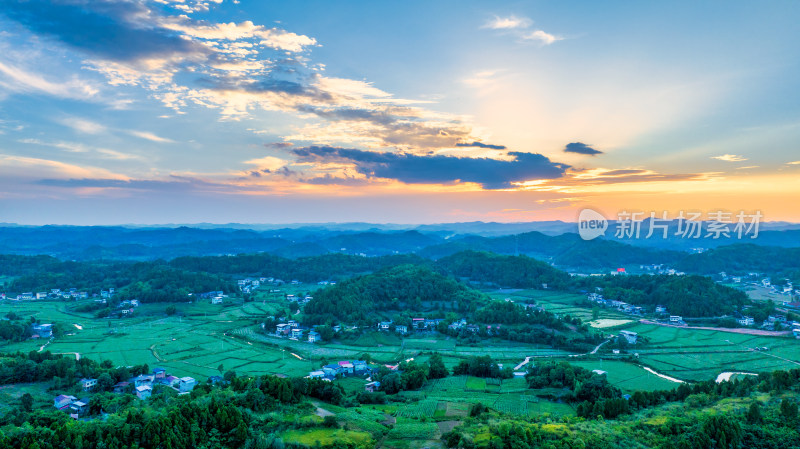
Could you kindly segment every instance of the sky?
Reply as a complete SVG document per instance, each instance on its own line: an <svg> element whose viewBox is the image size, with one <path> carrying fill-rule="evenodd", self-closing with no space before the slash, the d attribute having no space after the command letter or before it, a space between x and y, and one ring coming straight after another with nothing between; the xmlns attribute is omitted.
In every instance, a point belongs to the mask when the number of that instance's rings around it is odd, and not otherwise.
<svg viewBox="0 0 800 449"><path fill-rule="evenodd" d="M0 0L0 222L30 224L294 223L321 222L427 223L478 221L575 220L582 209L590 208L614 219L621 211L668 212L760 211L766 221L800 221L800 3L793 1L753 2L543 2L407 1L403 2L198 0Z"/></svg>

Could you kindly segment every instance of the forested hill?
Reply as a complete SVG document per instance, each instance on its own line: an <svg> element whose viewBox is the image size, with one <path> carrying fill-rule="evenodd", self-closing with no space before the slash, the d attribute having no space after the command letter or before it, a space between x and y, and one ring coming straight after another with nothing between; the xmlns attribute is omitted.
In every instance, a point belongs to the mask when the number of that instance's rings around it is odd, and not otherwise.
<svg viewBox="0 0 800 449"><path fill-rule="evenodd" d="M725 315L739 311L742 306L750 302L745 293L735 289L718 284L708 277L693 275L682 276L652 275L643 275L639 276L615 276L595 277L576 279L576 285L586 287L586 291L601 287L604 299L625 301L632 304L653 306L660 305L667 307L670 313L690 317L709 317Z"/></svg>
<svg viewBox="0 0 800 449"><path fill-rule="evenodd" d="M562 290L568 289L571 283L571 277L566 272L559 270L544 262L525 256L513 256L501 255L485 252L465 251L439 259L435 264L439 268L454 276L501 287L528 288L542 288L544 283L550 289Z"/></svg>
<svg viewBox="0 0 800 449"><path fill-rule="evenodd" d="M424 257L436 259L448 256L466 250L485 251L500 254L522 254L549 258L554 264L564 267L599 269L618 267L630 264L671 264L688 255L682 252L638 247L607 240L598 240L584 241L576 234L569 233L556 236L550 236L537 232L529 232L522 234L492 238L473 236L457 239L423 249L418 254Z"/></svg>
<svg viewBox="0 0 800 449"><path fill-rule="evenodd" d="M678 269L688 272L703 274L714 274L726 271L729 275L746 274L753 272L757 272L769 275L787 278L800 284L800 248L787 248L753 245L755 244L740 244L721 247L685 257L676 265ZM778 278L772 281L777 282Z"/></svg>
<svg viewBox="0 0 800 449"><path fill-rule="evenodd" d="M314 298L304 308L304 321L308 324L320 324L328 321L353 323L368 322L374 325L375 311L398 310L423 311L427 309L448 310L463 312L474 311L478 305L488 302L487 296L452 279L435 272L426 266L403 265L346 280L336 285L314 292Z"/></svg>

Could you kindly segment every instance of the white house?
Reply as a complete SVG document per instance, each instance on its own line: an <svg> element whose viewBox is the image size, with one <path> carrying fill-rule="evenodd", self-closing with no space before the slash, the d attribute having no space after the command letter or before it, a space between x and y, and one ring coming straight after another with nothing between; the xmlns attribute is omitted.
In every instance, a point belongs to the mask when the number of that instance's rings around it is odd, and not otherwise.
<svg viewBox="0 0 800 449"><path fill-rule="evenodd" d="M295 328L291 329L291 338L295 339L299 339L302 338L303 330L299 328Z"/></svg>
<svg viewBox="0 0 800 449"><path fill-rule="evenodd" d="M325 377L325 372L321 370L316 370L318 371L312 371L309 373L309 377L312 378L320 378Z"/></svg>
<svg viewBox="0 0 800 449"><path fill-rule="evenodd" d="M220 296L216 296L211 299L211 304L222 304L223 302L223 298Z"/></svg>
<svg viewBox="0 0 800 449"><path fill-rule="evenodd" d="M194 378L190 377L181 377L180 380L179 387L179 391L182 392L187 392L192 391L192 390L196 384L196 380Z"/></svg>
<svg viewBox="0 0 800 449"><path fill-rule="evenodd" d="M740 325L745 326L750 326L755 324L754 317L744 316L743 317L737 320Z"/></svg>
<svg viewBox="0 0 800 449"><path fill-rule="evenodd" d="M683 318L680 316L670 316L669 320L671 324L682 324L683 322Z"/></svg>
<svg viewBox="0 0 800 449"><path fill-rule="evenodd" d="M97 379L89 378L84 378L79 381L84 391L90 391L97 385L98 381Z"/></svg>
<svg viewBox="0 0 800 449"><path fill-rule="evenodd" d="M321 336L318 332L314 331L310 331L308 335L308 342L313 343L314 343L321 340Z"/></svg>
<svg viewBox="0 0 800 449"><path fill-rule="evenodd" d="M152 392L152 386L143 385L142 386L136 387L136 395L139 399L143 400L146 399L151 396Z"/></svg>

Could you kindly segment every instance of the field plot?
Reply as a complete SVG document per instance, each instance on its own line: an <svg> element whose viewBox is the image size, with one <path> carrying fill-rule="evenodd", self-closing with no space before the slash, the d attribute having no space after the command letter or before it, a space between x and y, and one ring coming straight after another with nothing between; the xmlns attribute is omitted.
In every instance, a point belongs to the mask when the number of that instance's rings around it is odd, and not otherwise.
<svg viewBox="0 0 800 449"><path fill-rule="evenodd" d="M370 434L366 432L360 432L337 429L330 429L317 428L309 430L290 430L280 434L283 441L287 443L311 448L315 447L331 445L336 441L340 441L363 445L370 442L372 438Z"/></svg>
<svg viewBox="0 0 800 449"><path fill-rule="evenodd" d="M757 372L800 367L800 341L789 337L757 336L722 331L678 328L638 323L625 329L637 332L646 343L629 351L639 353L639 361L662 373L684 380L705 380L714 379L720 372L731 371Z"/></svg>
<svg viewBox="0 0 800 449"><path fill-rule="evenodd" d="M387 436L391 439L429 440L437 437L439 433L439 429L435 422L398 422Z"/></svg>
<svg viewBox="0 0 800 449"><path fill-rule="evenodd" d="M566 415L574 413L571 407L565 404L554 403L537 397L527 390L527 384L524 378L499 379L487 379L468 376L456 376L428 382L421 391L424 398L426 414L421 416L448 417L460 417L468 415L471 405L479 402L503 412L520 416L531 416L541 412L562 415ZM411 416L411 411L406 414L397 416ZM412 411L424 406L418 405ZM538 405L542 403L553 405ZM445 413L439 413L443 408Z"/></svg>
<svg viewBox="0 0 800 449"><path fill-rule="evenodd" d="M590 370L597 370L606 371L607 380L624 391L629 391L642 390L646 391L659 390L669 390L678 386L678 384L655 375L634 364L620 361L599 360L589 361L576 361L570 360L569 363Z"/></svg>

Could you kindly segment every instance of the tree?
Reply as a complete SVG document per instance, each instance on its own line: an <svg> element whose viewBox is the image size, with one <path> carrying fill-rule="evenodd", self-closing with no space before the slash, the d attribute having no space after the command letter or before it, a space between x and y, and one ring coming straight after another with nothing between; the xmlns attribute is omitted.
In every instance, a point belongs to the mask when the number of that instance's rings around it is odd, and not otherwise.
<svg viewBox="0 0 800 449"><path fill-rule="evenodd" d="M757 402L753 402L750 406L746 415L746 419L749 424L760 424L763 419L759 404Z"/></svg>
<svg viewBox="0 0 800 449"><path fill-rule="evenodd" d="M428 362L428 378L433 379L438 379L447 377L450 374L443 362L441 354L437 353L433 353Z"/></svg>
<svg viewBox="0 0 800 449"><path fill-rule="evenodd" d="M173 305L171 305L166 308L166 314L169 316L171 316L175 314L177 310L175 306Z"/></svg>
<svg viewBox="0 0 800 449"><path fill-rule="evenodd" d="M34 400L32 395L28 393L26 393L22 395L21 400L22 409L27 412L31 412Z"/></svg>
<svg viewBox="0 0 800 449"><path fill-rule="evenodd" d="M791 421L797 418L798 414L798 405L787 398L781 401L780 409L782 415L787 421Z"/></svg>

